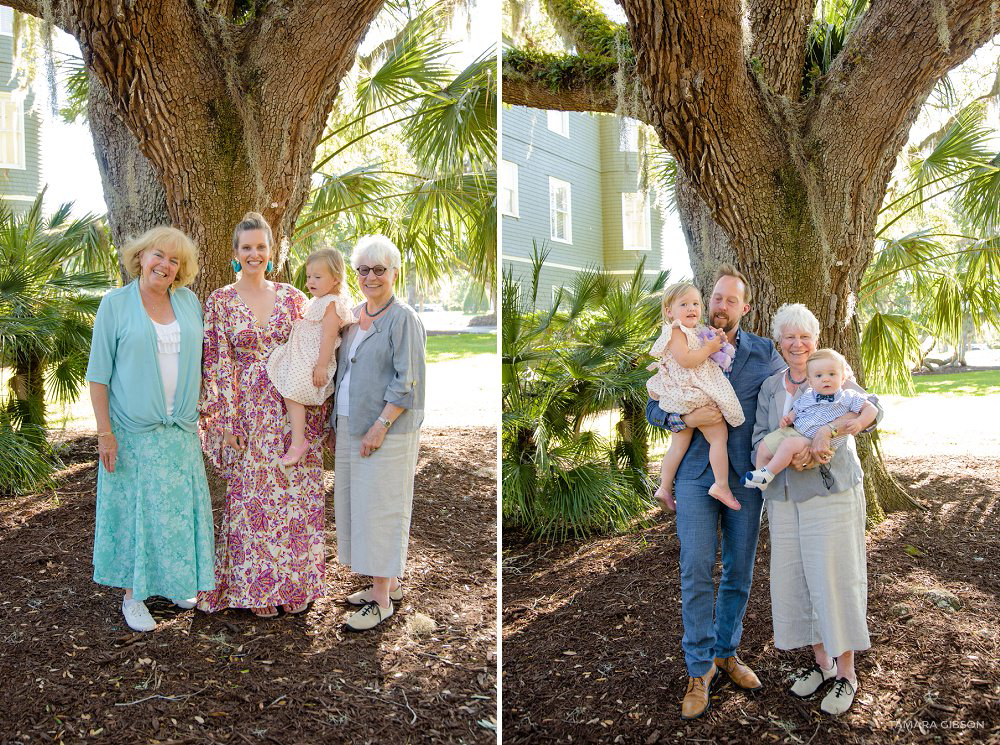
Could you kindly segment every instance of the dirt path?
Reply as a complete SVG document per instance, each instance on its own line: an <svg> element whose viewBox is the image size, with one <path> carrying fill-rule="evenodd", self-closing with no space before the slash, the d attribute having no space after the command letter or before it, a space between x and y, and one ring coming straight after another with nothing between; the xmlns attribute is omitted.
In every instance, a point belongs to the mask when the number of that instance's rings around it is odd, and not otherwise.
<svg viewBox="0 0 1000 745"><path fill-rule="evenodd" d="M346 610L337 600L360 586L357 578L336 563L331 472L327 472L328 598L318 601L305 616L262 621L243 610L210 615L153 602L152 609L161 624L153 634L135 634L124 626L119 610L120 594L90 581L97 451L92 436L69 442L57 491L0 503L0 742L180 743L491 742L496 711L496 637L495 430L484 428L424 429L417 475L405 602L383 632L346 636L339 627Z"/></svg>
<svg viewBox="0 0 1000 745"><path fill-rule="evenodd" d="M862 686L852 710L837 720L821 715L817 700L799 701L784 692L787 676L807 660L805 653L776 652L772 644L768 583L768 531L762 527L753 588L740 653L762 677L766 690L755 697L726 683L716 689L711 710L701 719L683 723L678 716L686 675L682 657L677 543L673 516L660 516L655 527L641 533L553 547L515 542L505 534L503 602L504 743L584 742L835 743L1000 742L1000 540L996 526L1000 516L1000 461L994 449L991 458L963 455L891 457L888 464L896 477L931 508L926 512L896 513L868 534L869 626L874 646L856 662ZM959 597L960 610L939 608L926 592L944 589Z"/></svg>

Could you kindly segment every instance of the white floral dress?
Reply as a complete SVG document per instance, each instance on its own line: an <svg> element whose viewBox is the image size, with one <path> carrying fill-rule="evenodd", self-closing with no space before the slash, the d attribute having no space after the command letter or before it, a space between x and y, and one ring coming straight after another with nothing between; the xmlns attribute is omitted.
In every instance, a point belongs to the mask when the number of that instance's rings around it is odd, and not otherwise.
<svg viewBox="0 0 1000 745"><path fill-rule="evenodd" d="M333 352L326 372L327 382L324 387L313 386L312 371L317 362L322 336L322 320L328 307L333 304L343 326L353 322L353 315L344 298L338 295L330 294L310 300L302 318L295 322L288 342L274 349L267 362L267 373L275 387L283 397L307 406L322 405L333 393L336 368L336 352L342 340L339 333L334 343Z"/></svg>
<svg viewBox="0 0 1000 745"><path fill-rule="evenodd" d="M684 368L675 358L668 347L673 327L680 328L685 335L689 350L698 350L704 345L698 335L699 328L689 329L677 320L669 327L665 328L650 350L650 354L658 360L647 368L656 372L647 382L647 390L651 398L658 401L661 410L682 415L714 402L718 406L727 423L735 427L744 423L745 417L733 387L717 363L709 358L696 368Z"/></svg>

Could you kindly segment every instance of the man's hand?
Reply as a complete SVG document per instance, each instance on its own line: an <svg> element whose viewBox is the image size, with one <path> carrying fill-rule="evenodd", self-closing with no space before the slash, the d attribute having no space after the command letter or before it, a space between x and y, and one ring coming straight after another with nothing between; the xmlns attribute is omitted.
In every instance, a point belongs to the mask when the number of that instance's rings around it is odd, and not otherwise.
<svg viewBox="0 0 1000 745"><path fill-rule="evenodd" d="M681 417L682 420L688 428L696 428L721 422L723 418L720 410L716 404L712 403L694 410L688 414Z"/></svg>
<svg viewBox="0 0 1000 745"><path fill-rule="evenodd" d="M838 430L838 434L845 435L855 435L861 432L864 428L861 423L860 418L855 418L841 425L841 426Z"/></svg>

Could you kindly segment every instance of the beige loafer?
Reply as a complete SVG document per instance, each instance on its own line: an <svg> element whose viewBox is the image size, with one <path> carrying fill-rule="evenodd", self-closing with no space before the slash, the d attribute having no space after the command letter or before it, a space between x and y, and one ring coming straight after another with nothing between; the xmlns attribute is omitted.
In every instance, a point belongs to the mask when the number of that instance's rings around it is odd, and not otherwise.
<svg viewBox="0 0 1000 745"><path fill-rule="evenodd" d="M356 592L346 597L346 602L350 605L360 607L374 601L373 588L369 586L367 589ZM400 602L403 598L403 593L402 584L400 581L397 588L389 592L389 597L391 601Z"/></svg>
<svg viewBox="0 0 1000 745"><path fill-rule="evenodd" d="M394 605L390 602L388 608L382 608L376 601L372 601L365 604L361 609L350 616L345 624L345 629L352 632L359 632L373 629L391 617L394 613Z"/></svg>

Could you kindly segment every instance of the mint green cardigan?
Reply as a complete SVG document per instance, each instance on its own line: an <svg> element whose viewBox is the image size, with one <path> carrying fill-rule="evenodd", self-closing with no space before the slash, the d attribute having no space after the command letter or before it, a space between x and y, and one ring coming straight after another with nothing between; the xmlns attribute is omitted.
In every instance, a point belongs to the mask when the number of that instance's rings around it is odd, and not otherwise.
<svg viewBox="0 0 1000 745"><path fill-rule="evenodd" d="M170 292L170 301L181 331L181 342L177 383L172 416L167 415L157 355L155 329L142 304L137 280L123 287L110 291L102 298L95 321L86 377L88 381L109 386L110 417L115 424L132 433L149 432L163 426L175 425L181 429L193 433L197 431L198 413L197 408L200 392L203 330L201 305L195 294L187 288L178 288Z"/></svg>

